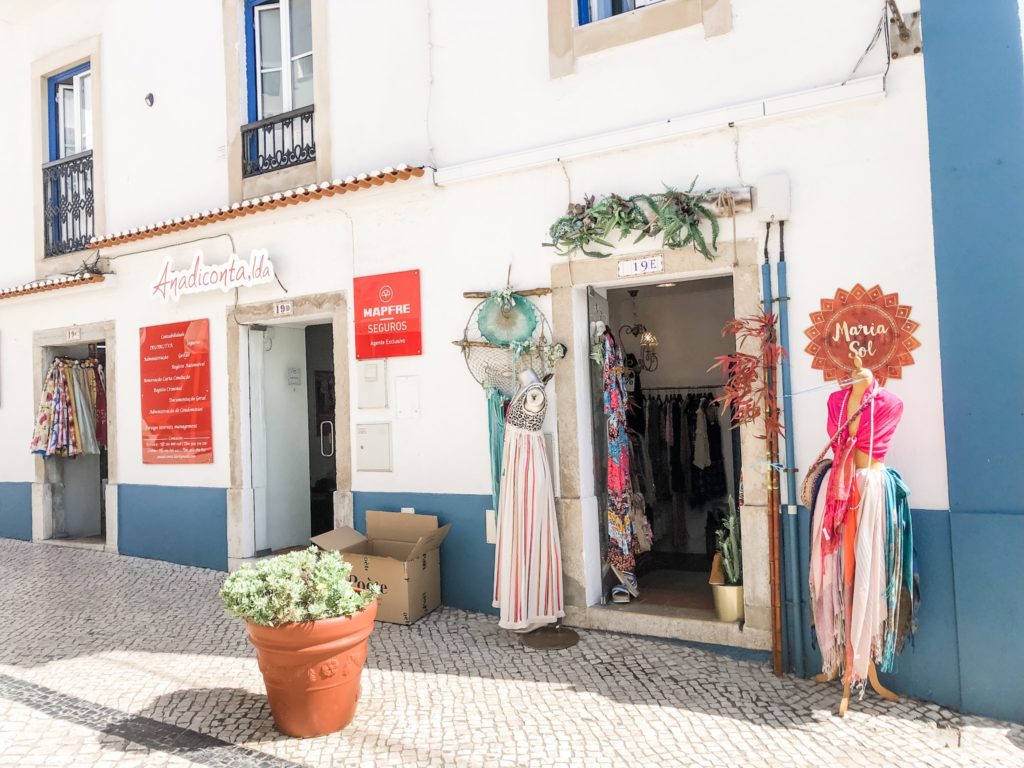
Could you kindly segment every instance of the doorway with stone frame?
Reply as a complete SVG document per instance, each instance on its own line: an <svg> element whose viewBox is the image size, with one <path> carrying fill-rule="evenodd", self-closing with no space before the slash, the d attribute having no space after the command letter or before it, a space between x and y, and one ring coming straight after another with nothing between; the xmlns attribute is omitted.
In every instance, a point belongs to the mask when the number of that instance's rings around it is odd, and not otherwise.
<svg viewBox="0 0 1024 768"><path fill-rule="evenodd" d="M353 524L348 356L347 303L342 291L287 298L288 311L282 313L280 301L241 304L227 308L229 404L229 427L232 438L228 500L228 555L229 569L274 548L274 537L268 535L267 490L267 414L261 394L267 391L262 375L267 339L277 335L282 342L292 337L305 349L314 331L327 339L317 339L316 344L327 343L332 364L320 363L321 372L332 371L333 387L329 403L317 403L316 393L300 399L311 408L316 424L329 423L324 435L316 435L330 450L319 451L319 443L309 447L309 456L319 453L305 470L311 486L302 527L321 529ZM303 352L298 386L304 390L316 382L316 372L307 364L311 361ZM329 475L331 480L329 494L323 484L312 483L315 462L318 476ZM295 486L301 468L296 468L290 479ZM334 472L324 472L323 462L329 463ZM333 418L324 412L333 406ZM301 420L306 421L305 408Z"/></svg>
<svg viewBox="0 0 1024 768"><path fill-rule="evenodd" d="M117 502L116 357L115 322L106 321L37 331L33 333L33 356L34 412L38 414L46 375L56 357L78 358L95 357L104 366L106 443L96 454L83 454L73 458L36 456L32 492L32 540L67 546L97 549L116 553L118 549Z"/></svg>
<svg viewBox="0 0 1024 768"><path fill-rule="evenodd" d="M692 250L667 250L631 255L627 258L661 256L665 268L656 275L639 278L619 278L616 260L581 258L556 262L551 269L553 327L568 348L567 359L555 377L560 495L558 501L567 625L759 649L770 648L770 607L766 473L754 470L764 458L764 444L750 427L740 427L740 466L748 468L743 477L743 504L740 510L744 546L743 559L745 620L738 624L691 616L670 606L651 605L624 612L603 604L605 563L602 554L603 511L598 489L600 470L595 459L595 423L591 395L591 333L587 291L635 287L644 283L681 282L714 277L731 277L734 310L737 317L756 314L760 307L760 282L755 240L720 243L717 258L711 262Z"/></svg>

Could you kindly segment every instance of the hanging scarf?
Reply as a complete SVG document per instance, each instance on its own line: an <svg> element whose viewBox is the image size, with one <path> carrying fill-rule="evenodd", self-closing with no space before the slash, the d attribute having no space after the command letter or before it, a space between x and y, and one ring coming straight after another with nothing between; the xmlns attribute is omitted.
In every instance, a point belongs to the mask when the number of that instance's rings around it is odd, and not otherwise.
<svg viewBox="0 0 1024 768"><path fill-rule="evenodd" d="M488 412L488 420L490 443L490 457L492 484L492 498L493 508L496 512L499 508L500 488L505 421L505 406L506 400L498 388L488 388L487 392Z"/></svg>
<svg viewBox="0 0 1024 768"><path fill-rule="evenodd" d="M896 470L887 468L884 475L886 502L886 598L887 613L884 640L880 664L882 671L889 672L893 670L895 657L900 651L906 636L915 630L914 572L912 523L908 499L910 491Z"/></svg>
<svg viewBox="0 0 1024 768"><path fill-rule="evenodd" d="M608 459L607 470L608 501L607 520L609 540L608 561L621 570L631 572L635 569L635 555L639 549L633 524L633 492L630 474L630 453L627 426L627 397L622 376L623 364L621 350L614 337L609 331L605 330L602 338L603 364L602 374L604 411L607 421Z"/></svg>

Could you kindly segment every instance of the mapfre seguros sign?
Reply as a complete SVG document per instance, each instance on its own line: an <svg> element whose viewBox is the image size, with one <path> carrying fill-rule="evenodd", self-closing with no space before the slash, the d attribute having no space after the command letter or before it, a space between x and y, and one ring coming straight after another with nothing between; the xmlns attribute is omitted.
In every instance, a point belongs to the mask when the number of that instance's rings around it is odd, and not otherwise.
<svg viewBox="0 0 1024 768"><path fill-rule="evenodd" d="M422 354L422 336L420 290L420 274L418 270L354 278L354 317L356 345L356 356L357 360L418 355Z"/></svg>

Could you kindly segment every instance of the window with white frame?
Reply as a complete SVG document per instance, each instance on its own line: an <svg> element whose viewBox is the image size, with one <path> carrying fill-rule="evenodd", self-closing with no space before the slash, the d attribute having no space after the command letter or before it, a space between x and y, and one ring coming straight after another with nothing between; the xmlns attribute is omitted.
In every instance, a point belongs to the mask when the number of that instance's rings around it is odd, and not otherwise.
<svg viewBox="0 0 1024 768"><path fill-rule="evenodd" d="M254 62L249 74L251 81L250 94L255 96L255 110L250 110L251 120L260 120L313 104L313 73L311 0L279 0L278 2L254 3L250 6L254 55Z"/></svg>

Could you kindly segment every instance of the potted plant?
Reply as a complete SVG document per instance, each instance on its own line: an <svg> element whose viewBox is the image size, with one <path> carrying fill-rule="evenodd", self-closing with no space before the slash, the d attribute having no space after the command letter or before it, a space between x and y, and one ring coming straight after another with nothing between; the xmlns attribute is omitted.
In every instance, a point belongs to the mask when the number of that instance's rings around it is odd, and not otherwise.
<svg viewBox="0 0 1024 768"><path fill-rule="evenodd" d="M367 655L369 634L373 631L379 593L377 585L359 591L349 581L351 567L338 552L322 551L312 547L259 561L255 566L245 565L227 577L219 595L228 614L244 619L263 675L271 710L277 729L290 736L309 737L337 731L349 724L354 716L360 690L360 677Z"/></svg>
<svg viewBox="0 0 1024 768"><path fill-rule="evenodd" d="M742 578L742 556L740 540L740 522L733 498L729 496L729 511L722 524L716 533L718 551L713 559L711 576L708 582L711 584L716 613L720 621L738 621L744 618L744 608Z"/></svg>

